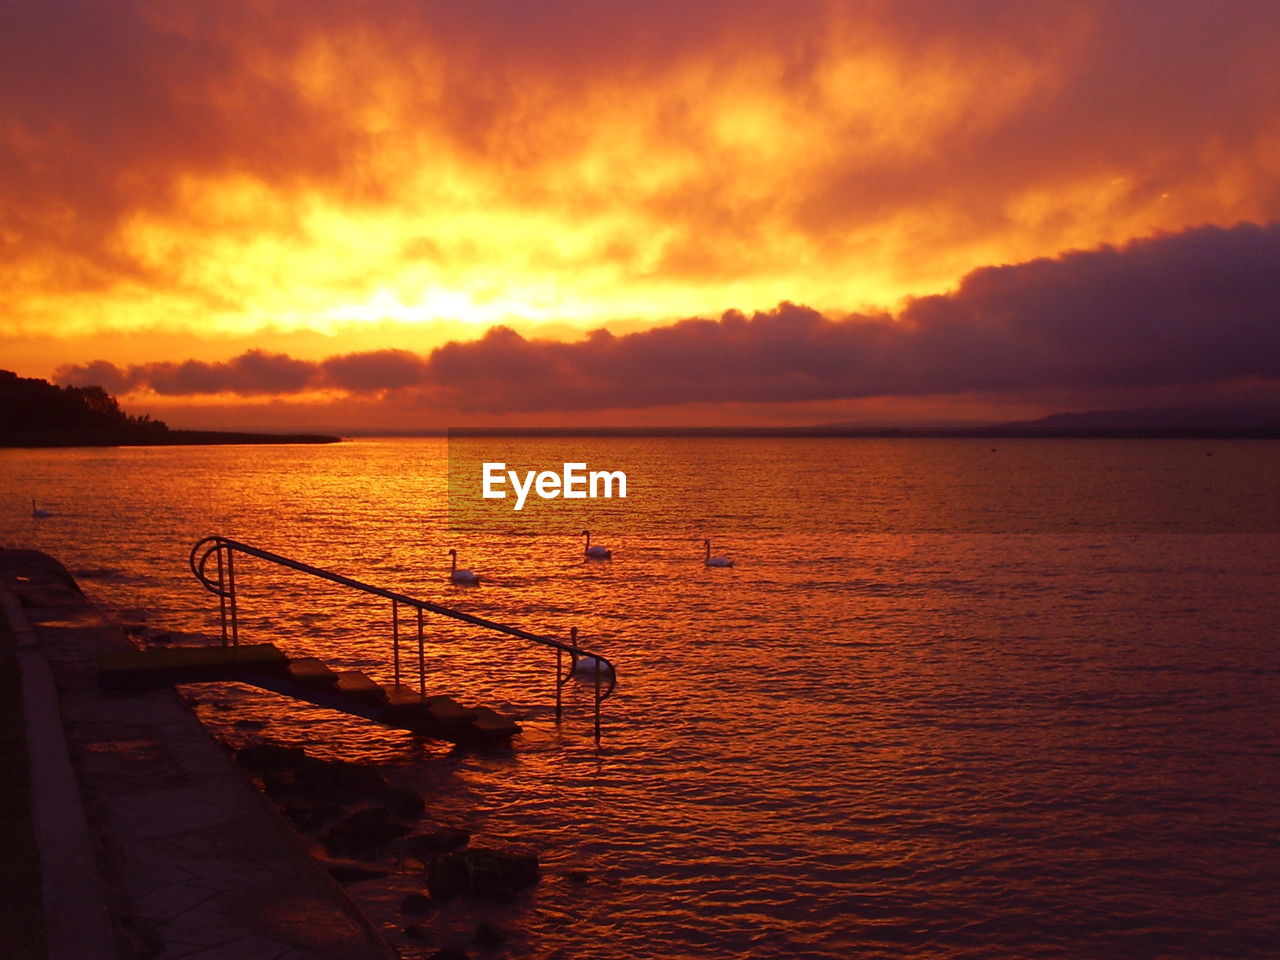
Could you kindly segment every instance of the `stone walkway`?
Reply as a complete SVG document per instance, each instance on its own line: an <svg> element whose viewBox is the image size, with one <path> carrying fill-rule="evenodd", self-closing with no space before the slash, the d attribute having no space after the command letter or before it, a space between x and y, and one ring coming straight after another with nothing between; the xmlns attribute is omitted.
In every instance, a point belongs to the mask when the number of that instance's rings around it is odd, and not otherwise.
<svg viewBox="0 0 1280 960"><path fill-rule="evenodd" d="M18 641L32 766L33 812L40 849L51 960L391 960L397 954L371 928L342 892L170 689L103 692L96 683L96 657L130 647L129 641L87 602L68 573L52 557L33 551L0 550L0 598Z"/></svg>

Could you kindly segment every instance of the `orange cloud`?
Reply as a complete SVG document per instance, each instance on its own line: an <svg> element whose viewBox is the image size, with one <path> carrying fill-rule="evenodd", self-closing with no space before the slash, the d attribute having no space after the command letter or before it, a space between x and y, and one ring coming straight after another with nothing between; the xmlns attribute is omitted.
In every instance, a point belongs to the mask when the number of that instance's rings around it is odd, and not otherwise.
<svg viewBox="0 0 1280 960"><path fill-rule="evenodd" d="M7 4L0 26L10 43L3 70L4 313L0 333L85 336L106 331L195 328L240 337L263 327L335 332L374 321L493 323L646 321L798 300L841 311L946 289L969 269L1199 223L1280 217L1272 184L1280 166L1280 112L1270 55L1280 29L1266 4L1239 4L1228 15L1196 4L911 4L792 4L762 2L532 7L512 1L440 6L397 0L355 5L209 1L178 5Z"/></svg>
<svg viewBox="0 0 1280 960"><path fill-rule="evenodd" d="M700 404L786 404L874 398L985 395L1021 401L1034 397L1113 395L1127 391L1160 391L1165 401L1200 393L1252 398L1261 386L1274 397L1280 384L1280 328L1273 309L1280 295L1274 264L1280 260L1280 225L1205 228L968 274L954 293L912 300L896 317L857 315L836 319L790 303L749 317L733 311L716 320L695 319L619 336L600 329L575 342L527 338L507 327L491 328L479 341L446 343L425 356L393 349L356 352L312 362L255 349L225 361L161 362L120 367L102 361L60 370L63 382L172 397L296 395L314 403L343 394L463 415L560 414L597 410L638 410Z"/></svg>

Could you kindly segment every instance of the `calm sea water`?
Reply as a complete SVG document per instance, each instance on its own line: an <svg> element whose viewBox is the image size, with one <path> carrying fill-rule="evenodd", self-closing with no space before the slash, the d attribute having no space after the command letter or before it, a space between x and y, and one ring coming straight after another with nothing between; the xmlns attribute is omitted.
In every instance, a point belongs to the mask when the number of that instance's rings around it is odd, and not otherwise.
<svg viewBox="0 0 1280 960"><path fill-rule="evenodd" d="M480 914L511 935L500 955L525 958L958 958L1276 957L1280 814L1280 589L1280 443L1252 441L752 440L582 440L574 458L629 469L629 499L527 517L476 519L447 509L449 452L443 440L364 440L333 446L0 451L0 543L41 548L62 559L103 605L188 643L217 635L216 601L186 572L186 553L198 537L217 532L396 590L539 632L566 637L570 628L620 666L619 691L606 703L603 746L594 746L586 690L571 688L565 721L554 723L554 659L547 651L431 621L427 668L433 687L517 713L526 729L509 755L473 755L231 686L205 698L200 713L221 737L303 744L317 754L375 763L426 793L430 818L539 848L547 874L530 899L482 910L455 902L430 917L439 945L464 945ZM244 638L388 675L390 610L248 560L240 568ZM404 877L349 888L394 938L407 921L395 908L412 883ZM447 583L449 547L486 579L476 590ZM613 561L583 562L579 531L588 524ZM702 566L702 537L737 562L731 570ZM559 452L528 441L507 456L532 462ZM55 515L32 519L31 497ZM567 879L569 868L589 871L586 885Z"/></svg>

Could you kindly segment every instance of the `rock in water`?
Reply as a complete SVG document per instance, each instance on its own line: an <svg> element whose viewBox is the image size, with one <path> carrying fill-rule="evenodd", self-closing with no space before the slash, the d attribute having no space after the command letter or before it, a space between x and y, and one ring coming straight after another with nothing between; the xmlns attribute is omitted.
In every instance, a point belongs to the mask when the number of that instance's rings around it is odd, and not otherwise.
<svg viewBox="0 0 1280 960"><path fill-rule="evenodd" d="M327 871L339 884L344 885L372 879L380 879L389 875L388 871L368 869L355 864L333 863L326 866Z"/></svg>
<svg viewBox="0 0 1280 960"><path fill-rule="evenodd" d="M240 765L250 772L259 774L269 771L275 771L294 768L308 758L303 748L281 746L273 744L260 744L243 748L236 753L235 758Z"/></svg>
<svg viewBox="0 0 1280 960"><path fill-rule="evenodd" d="M421 915L439 907L431 898L420 893L410 893L403 898L399 908L401 913L411 915Z"/></svg>
<svg viewBox="0 0 1280 960"><path fill-rule="evenodd" d="M405 820L413 820L422 816L425 811L425 804L420 794L407 788L387 784L373 794L373 798L395 816Z"/></svg>
<svg viewBox="0 0 1280 960"><path fill-rule="evenodd" d="M490 950L502 945L508 939L506 934L486 921L482 921L478 924L474 937L474 942L483 950Z"/></svg>
<svg viewBox="0 0 1280 960"><path fill-rule="evenodd" d="M405 851L426 865L442 854L461 849L469 843L471 835L466 829L450 827L442 827L430 832L406 837L401 844Z"/></svg>
<svg viewBox="0 0 1280 960"><path fill-rule="evenodd" d="M474 847L441 856L432 863L427 878L428 891L433 898L447 900L459 895L483 898L510 899L539 880L539 865L537 855L531 851Z"/></svg>
<svg viewBox="0 0 1280 960"><path fill-rule="evenodd" d="M371 808L352 813L334 826L322 840L323 845L333 855L361 859L408 832L409 828L395 821L387 810L379 808Z"/></svg>
<svg viewBox="0 0 1280 960"><path fill-rule="evenodd" d="M427 926L423 924L413 924L404 928L405 936L424 944L429 944L433 942L433 935L431 929Z"/></svg>

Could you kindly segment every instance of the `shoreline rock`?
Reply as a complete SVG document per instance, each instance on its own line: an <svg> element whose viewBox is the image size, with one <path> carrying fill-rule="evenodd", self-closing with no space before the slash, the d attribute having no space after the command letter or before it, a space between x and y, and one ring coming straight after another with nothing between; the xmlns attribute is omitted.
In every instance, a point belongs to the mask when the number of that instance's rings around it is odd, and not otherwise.
<svg viewBox="0 0 1280 960"><path fill-rule="evenodd" d="M537 883L540 877L540 866L536 852L526 849L506 849L482 846L477 846L439 856L428 869L427 888L432 899L449 900L459 896L508 900Z"/></svg>
<svg viewBox="0 0 1280 960"><path fill-rule="evenodd" d="M386 880L389 889L403 888L406 879L419 889L402 897L397 914L412 923L394 925L407 939L429 946L455 921L433 916L449 901L466 901L475 905L464 909L484 911L484 902L510 902L533 888L541 877L538 853L530 848L473 843L471 830L424 820L427 806L419 793L392 783L377 770L355 763L312 757L301 747L264 742L234 750L235 761L254 779L285 820L311 843L314 858L340 886ZM484 954L501 948L510 936L481 915L470 946ZM436 952L443 956L468 956L455 945Z"/></svg>

